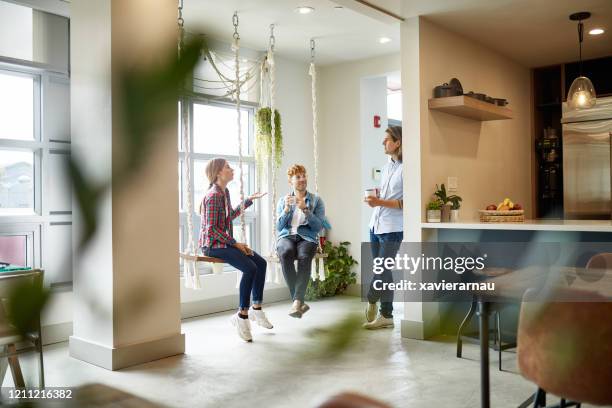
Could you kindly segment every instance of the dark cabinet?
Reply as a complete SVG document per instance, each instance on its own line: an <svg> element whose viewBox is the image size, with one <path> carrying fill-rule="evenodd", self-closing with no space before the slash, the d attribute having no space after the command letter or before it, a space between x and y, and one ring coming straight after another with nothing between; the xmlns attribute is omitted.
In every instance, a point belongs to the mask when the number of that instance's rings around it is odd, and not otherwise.
<svg viewBox="0 0 612 408"><path fill-rule="evenodd" d="M562 112L562 102L566 102L567 92L573 81L580 74L580 66L578 61L559 65L537 68L532 70L533 99L534 151L534 205L536 218L562 218L564 213L563 204L563 189L562 128L561 124ZM598 97L612 96L612 56L596 59L583 61L582 73L592 81Z"/></svg>

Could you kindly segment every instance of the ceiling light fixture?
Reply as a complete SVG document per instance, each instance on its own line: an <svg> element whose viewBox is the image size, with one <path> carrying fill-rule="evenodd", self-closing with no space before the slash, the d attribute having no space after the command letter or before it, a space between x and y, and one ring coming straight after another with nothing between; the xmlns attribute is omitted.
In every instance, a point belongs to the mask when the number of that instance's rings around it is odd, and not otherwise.
<svg viewBox="0 0 612 408"><path fill-rule="evenodd" d="M306 6L300 6L296 8L295 11L300 14L309 14L315 11L316 10L312 7Z"/></svg>
<svg viewBox="0 0 612 408"><path fill-rule="evenodd" d="M600 28L593 28L595 29L591 29L589 32L590 35L599 35L604 33L605 31L604 29Z"/></svg>
<svg viewBox="0 0 612 408"><path fill-rule="evenodd" d="M587 77L583 76L582 69L582 53L583 31L583 25L582 20L588 19L591 15L590 12L578 12L569 16L570 20L574 21L578 21L579 53L579 76L572 82L567 97L568 107L573 110L588 109L593 107L596 102L596 94L592 82Z"/></svg>
<svg viewBox="0 0 612 408"><path fill-rule="evenodd" d="M385 44L391 42L391 39L388 37L383 37L379 38L379 43L381 44Z"/></svg>

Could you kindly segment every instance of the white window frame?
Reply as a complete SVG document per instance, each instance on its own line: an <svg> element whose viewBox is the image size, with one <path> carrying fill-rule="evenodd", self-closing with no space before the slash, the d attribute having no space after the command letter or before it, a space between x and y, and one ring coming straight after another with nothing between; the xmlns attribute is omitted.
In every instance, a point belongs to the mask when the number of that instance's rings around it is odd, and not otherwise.
<svg viewBox="0 0 612 408"><path fill-rule="evenodd" d="M257 185L256 174L256 164L254 148L255 140L255 111L258 105L241 100L241 108L247 111L249 116L248 125L248 142L249 150L242 158L244 164L248 166L250 185L245 186L245 190L255 191ZM179 146L180 186L179 193L180 247L182 251L187 240L186 223L187 214L183 207L185 193L183 180L184 174L183 168L185 161L185 152L182 146L182 138L179 134ZM235 109L235 104L229 100L214 98L201 94L197 94L187 97L189 103L189 128L192 135L194 134L194 104L200 104ZM250 230L249 239L255 251L260 251L260 239L259 234L261 219L261 210L259 204L256 200L252 211L245 211L245 222ZM203 176L194 174L194 161L206 161L216 157L222 157L231 162L239 162L239 155L228 155L201 153L193 152L194 141L192 136L191 143L191 161L190 165L191 175L191 189L195 190L195 178ZM200 200L194 196L194 211L193 215L194 237L197 246L201 220L195 204ZM212 268L206 263L198 263L200 275L207 275L212 273ZM236 269L227 264L224 264L223 272L236 272ZM235 220L234 231L238 233L239 220ZM181 261L180 268L180 275L183 276L183 265Z"/></svg>
<svg viewBox="0 0 612 408"><path fill-rule="evenodd" d="M44 106L44 91L49 82L57 80L69 83L70 79L68 72L57 70L45 64L0 56L0 72L12 75L34 77L33 107L34 111L34 140L0 139L0 150L15 150L33 152L34 198L34 209L33 214L27 215L9 214L0 216L0 235L26 235L28 248L27 266L35 268L45 268L44 258L52 254L45 254L47 230L53 225L59 223L72 225L72 211L50 212L46 189L51 175L47 173L49 159L50 155L58 151L70 154L71 141L48 140L43 124ZM48 281L49 275L45 273L45 281L53 287L61 287L70 286L72 282L60 282Z"/></svg>

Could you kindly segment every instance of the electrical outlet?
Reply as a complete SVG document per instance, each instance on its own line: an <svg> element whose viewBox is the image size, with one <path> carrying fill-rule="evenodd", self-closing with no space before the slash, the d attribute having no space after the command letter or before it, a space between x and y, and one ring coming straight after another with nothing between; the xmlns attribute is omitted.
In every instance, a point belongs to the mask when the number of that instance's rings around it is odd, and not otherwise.
<svg viewBox="0 0 612 408"><path fill-rule="evenodd" d="M456 192L458 189L458 177L454 177L449 176L447 179L447 190L450 192Z"/></svg>

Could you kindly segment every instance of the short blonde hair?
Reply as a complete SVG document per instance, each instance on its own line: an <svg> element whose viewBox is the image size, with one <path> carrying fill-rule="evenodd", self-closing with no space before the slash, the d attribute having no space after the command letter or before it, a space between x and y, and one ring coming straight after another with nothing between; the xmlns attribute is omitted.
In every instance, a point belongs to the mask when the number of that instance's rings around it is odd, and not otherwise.
<svg viewBox="0 0 612 408"><path fill-rule="evenodd" d="M306 177L306 169L303 165L297 164L293 164L295 165L290 166L287 171L288 180L290 181L293 176L302 174Z"/></svg>

